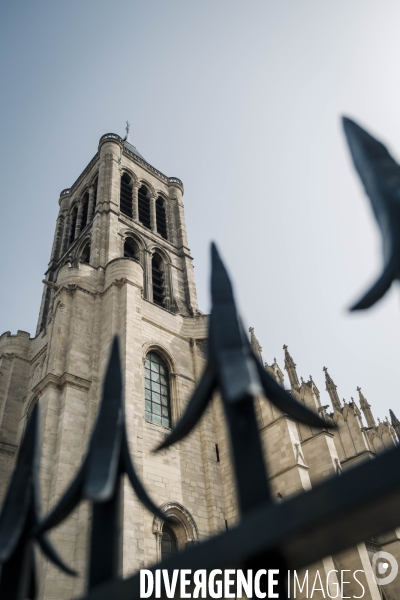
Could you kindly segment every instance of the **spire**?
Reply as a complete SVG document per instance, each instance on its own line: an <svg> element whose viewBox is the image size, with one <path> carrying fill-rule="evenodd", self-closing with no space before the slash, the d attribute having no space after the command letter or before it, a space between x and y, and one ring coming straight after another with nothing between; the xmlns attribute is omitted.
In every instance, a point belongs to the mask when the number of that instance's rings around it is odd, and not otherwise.
<svg viewBox="0 0 400 600"><path fill-rule="evenodd" d="M325 377L326 389L330 397L334 410L341 411L342 406L337 392L337 387L334 383L328 372L327 366L322 368L325 373Z"/></svg>
<svg viewBox="0 0 400 600"><path fill-rule="evenodd" d="M284 367L288 374L289 379L290 383L292 389L299 390L300 386L294 361L290 354L289 354L287 345L283 346L285 356L285 360Z"/></svg>
<svg viewBox="0 0 400 600"><path fill-rule="evenodd" d="M389 411L392 425L396 433L399 440L400 442L400 422L395 415L391 409Z"/></svg>
<svg viewBox="0 0 400 600"><path fill-rule="evenodd" d="M361 389L358 385L357 389L359 396L360 405L366 420L368 428L369 427L376 427L375 419L374 418L371 409L371 407L364 396L361 391Z"/></svg>
<svg viewBox="0 0 400 600"><path fill-rule="evenodd" d="M126 126L125 128L126 134L123 141L126 142L130 143L129 134L130 124L127 120L126 122Z"/></svg>
<svg viewBox="0 0 400 600"><path fill-rule="evenodd" d="M249 330L250 334L250 339L251 345L255 353L259 359L261 363L263 362L262 357L262 348L259 343L254 333L254 328L250 326Z"/></svg>

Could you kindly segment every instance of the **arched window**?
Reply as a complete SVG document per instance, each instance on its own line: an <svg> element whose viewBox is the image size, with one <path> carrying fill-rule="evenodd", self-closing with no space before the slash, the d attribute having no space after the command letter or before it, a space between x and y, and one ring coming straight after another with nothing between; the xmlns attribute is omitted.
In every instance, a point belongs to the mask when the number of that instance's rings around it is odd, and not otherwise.
<svg viewBox="0 0 400 600"><path fill-rule="evenodd" d="M82 214L81 231L87 226L88 211L89 193L86 193L83 198L82 201Z"/></svg>
<svg viewBox="0 0 400 600"><path fill-rule="evenodd" d="M80 262L82 263L89 264L90 260L90 243L87 243L84 248L81 254L80 258Z"/></svg>
<svg viewBox="0 0 400 600"><path fill-rule="evenodd" d="M177 548L177 544L176 537L172 529L166 524L163 525L161 544L161 559L163 560L169 557L176 552Z"/></svg>
<svg viewBox="0 0 400 600"><path fill-rule="evenodd" d="M69 244L70 244L74 241L75 237L75 232L77 219L77 215L78 209L76 205L72 212L71 219L71 224L70 231Z"/></svg>
<svg viewBox="0 0 400 600"><path fill-rule="evenodd" d="M138 191L138 206L139 220L145 227L149 229L151 228L150 213L150 201L148 195L148 190L143 184Z"/></svg>
<svg viewBox="0 0 400 600"><path fill-rule="evenodd" d="M124 244L124 257L133 259L138 260L139 255L139 251L138 247L136 243L133 239L128 237L125 241Z"/></svg>
<svg viewBox="0 0 400 600"><path fill-rule="evenodd" d="M132 218L133 214L132 184L131 179L128 174L124 173L121 178L120 189L120 211L124 214L130 218Z"/></svg>
<svg viewBox="0 0 400 600"><path fill-rule="evenodd" d="M165 307L165 285L164 268L162 259L157 253L152 256L152 276L153 298L153 302L161 307Z"/></svg>
<svg viewBox="0 0 400 600"><path fill-rule="evenodd" d="M169 378L167 366L160 356L154 352L149 352L146 357L145 364L145 418L149 421L169 428L171 425L169 388Z"/></svg>
<svg viewBox="0 0 400 600"><path fill-rule="evenodd" d="M168 239L167 234L166 212L165 207L164 201L162 197L158 197L156 201L156 217L157 231L163 238Z"/></svg>

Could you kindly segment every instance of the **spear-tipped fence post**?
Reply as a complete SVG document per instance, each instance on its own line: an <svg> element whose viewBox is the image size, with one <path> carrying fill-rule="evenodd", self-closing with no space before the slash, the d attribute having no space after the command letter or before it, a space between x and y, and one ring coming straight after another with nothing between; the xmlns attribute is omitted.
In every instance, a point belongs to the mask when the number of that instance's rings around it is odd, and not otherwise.
<svg viewBox="0 0 400 600"><path fill-rule="evenodd" d="M215 389L220 391L229 431L237 489L239 509L242 516L252 511L260 505L264 505L273 501L270 490L254 405L255 398L262 394L267 396L272 403L294 418L315 427L328 427L326 422L293 399L266 371L252 349L237 312L231 283L228 274L215 245L212 243L211 254L212 262L211 285L212 306L209 322L207 363L205 372L194 393L181 420L160 448L168 447L188 434L201 417ZM269 567L284 571L284 560L278 551L262 555L245 564L245 568L255 569ZM279 594L285 594L284 585L281 580Z"/></svg>
<svg viewBox="0 0 400 600"><path fill-rule="evenodd" d="M65 565L43 533L38 533L37 529L40 517L40 498L38 473L39 463L39 449L38 445L39 429L39 405L36 404L29 419L23 440L20 447L15 468L13 472L0 515L0 598L6 600L35 600L37 593L37 577L33 545L37 542L43 553L58 567L71 575L76 573Z"/></svg>
<svg viewBox="0 0 400 600"><path fill-rule="evenodd" d="M104 382L102 397L97 418L89 444L88 452L76 477L59 502L40 527L40 531L44 531L56 525L66 518L81 500L90 500L92 509L92 520L89 552L88 583L89 591L104 582L118 578L119 572L119 555L121 515L121 504L120 491L123 474L127 474L133 489L141 502L154 514L163 519L166 518L149 498L135 471L130 457L128 443L123 402L123 387L118 338L115 336Z"/></svg>

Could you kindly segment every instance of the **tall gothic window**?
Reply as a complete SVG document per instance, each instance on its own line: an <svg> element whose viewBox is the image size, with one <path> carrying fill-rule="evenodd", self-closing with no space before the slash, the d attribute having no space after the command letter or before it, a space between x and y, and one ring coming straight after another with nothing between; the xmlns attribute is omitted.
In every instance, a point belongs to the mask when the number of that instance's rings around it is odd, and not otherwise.
<svg viewBox="0 0 400 600"><path fill-rule="evenodd" d="M136 243L133 239L128 237L125 241L124 244L124 257L138 260L139 252L138 247Z"/></svg>
<svg viewBox="0 0 400 600"><path fill-rule="evenodd" d="M171 424L169 386L169 378L167 365L156 352L149 352L146 357L145 364L145 418L149 421L169 428Z"/></svg>
<svg viewBox="0 0 400 600"><path fill-rule="evenodd" d="M89 193L86 193L83 198L82 201L82 214L81 231L86 227L88 214L88 209Z"/></svg>
<svg viewBox="0 0 400 600"><path fill-rule="evenodd" d="M164 201L162 197L158 197L156 201L156 217L157 231L163 238L167 239L167 232L166 213Z"/></svg>
<svg viewBox="0 0 400 600"><path fill-rule="evenodd" d="M172 529L166 524L163 525L163 530L161 542L161 556L162 560L169 557L176 552L177 548L177 544L176 537Z"/></svg>
<svg viewBox="0 0 400 600"><path fill-rule="evenodd" d="M161 307L165 307L165 278L164 267L162 259L156 252L152 258L152 276L153 298L153 302Z"/></svg>
<svg viewBox="0 0 400 600"><path fill-rule="evenodd" d="M75 232L77 219L77 215L78 209L76 205L72 212L71 219L70 236L69 240L69 244L70 244L74 241L75 237Z"/></svg>
<svg viewBox="0 0 400 600"><path fill-rule="evenodd" d="M148 191L145 186L141 186L138 192L138 206L139 220L145 227L149 229L151 228L150 213L150 201L148 195Z"/></svg>
<svg viewBox="0 0 400 600"><path fill-rule="evenodd" d="M133 205L132 188L132 184L131 179L128 174L124 173L121 178L120 189L120 211L124 214L130 218L132 218L133 214Z"/></svg>

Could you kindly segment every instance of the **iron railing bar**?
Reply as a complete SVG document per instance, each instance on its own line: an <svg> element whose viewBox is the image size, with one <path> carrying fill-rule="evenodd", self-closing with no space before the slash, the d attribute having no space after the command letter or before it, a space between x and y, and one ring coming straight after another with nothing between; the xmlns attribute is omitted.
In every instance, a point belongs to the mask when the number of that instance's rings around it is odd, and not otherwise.
<svg viewBox="0 0 400 600"><path fill-rule="evenodd" d="M363 464L325 482L311 490L278 504L268 503L243 516L239 524L219 535L149 568L153 572L159 568L167 569L171 577L174 569L221 569L240 564L264 552L277 551L285 558L288 569L301 569L324 557L343 551L371 537L384 533L400 524L400 515L398 508L400 501L400 471L398 467L400 459L400 446L374 460ZM104 600L115 596L120 600L134 600L140 597L140 581L138 573L128 579L104 584L93 590L84 600Z"/></svg>

